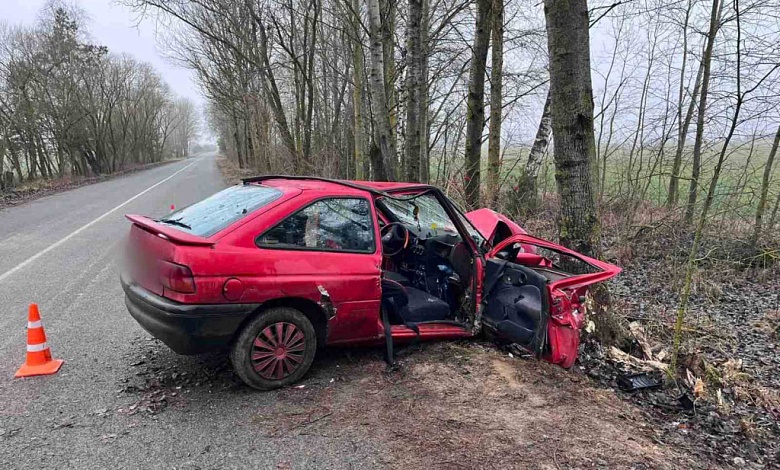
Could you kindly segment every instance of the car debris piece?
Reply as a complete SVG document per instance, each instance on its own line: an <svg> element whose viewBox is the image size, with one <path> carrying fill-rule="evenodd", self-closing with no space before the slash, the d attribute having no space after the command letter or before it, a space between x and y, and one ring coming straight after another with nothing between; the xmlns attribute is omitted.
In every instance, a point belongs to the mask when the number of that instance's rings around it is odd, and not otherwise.
<svg viewBox="0 0 780 470"><path fill-rule="evenodd" d="M678 396L678 401L682 408L688 410L693 410L695 407L695 402L690 396L687 392L684 392L679 398Z"/></svg>
<svg viewBox="0 0 780 470"><path fill-rule="evenodd" d="M638 373L636 374L628 374L618 377L617 381L619 388L623 391L629 392L644 389L652 389L662 387L662 382L653 377L647 373Z"/></svg>

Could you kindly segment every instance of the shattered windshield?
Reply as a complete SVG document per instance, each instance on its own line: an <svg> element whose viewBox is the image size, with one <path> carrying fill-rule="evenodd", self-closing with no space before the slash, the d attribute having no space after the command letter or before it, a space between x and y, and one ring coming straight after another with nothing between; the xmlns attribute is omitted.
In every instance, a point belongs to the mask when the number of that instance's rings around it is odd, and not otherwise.
<svg viewBox="0 0 780 470"><path fill-rule="evenodd" d="M458 234L457 230L452 220L443 207L433 194L428 193L409 199L399 199L383 198L382 201L398 220L406 225L416 226L421 230L428 230L435 234L447 233ZM456 209L455 211L471 237L479 247L483 247L484 239L468 220ZM415 219L415 207L420 211Z"/></svg>

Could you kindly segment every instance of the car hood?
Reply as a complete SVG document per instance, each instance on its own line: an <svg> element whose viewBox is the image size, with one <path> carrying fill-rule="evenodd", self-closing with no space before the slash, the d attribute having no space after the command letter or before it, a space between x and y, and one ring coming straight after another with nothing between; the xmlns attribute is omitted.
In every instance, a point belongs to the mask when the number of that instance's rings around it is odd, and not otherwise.
<svg viewBox="0 0 780 470"><path fill-rule="evenodd" d="M503 222L507 226L513 235L528 233L516 223L504 215L487 208L483 208L472 211L465 214L468 219L483 236L488 240L492 240L499 222Z"/></svg>

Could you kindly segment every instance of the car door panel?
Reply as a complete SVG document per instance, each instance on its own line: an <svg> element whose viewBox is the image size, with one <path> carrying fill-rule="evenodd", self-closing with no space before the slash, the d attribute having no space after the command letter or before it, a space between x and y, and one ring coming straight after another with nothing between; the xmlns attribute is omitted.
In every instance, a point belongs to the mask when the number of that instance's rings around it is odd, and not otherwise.
<svg viewBox="0 0 780 470"><path fill-rule="evenodd" d="M503 337L517 343L549 361L567 367L573 366L577 355L580 331L584 324L584 298L590 285L610 278L620 273L620 268L609 263L591 258L551 242L526 235L514 235L500 243L487 253L488 263L494 272L501 265L499 275L486 269L486 284L491 284L491 292L487 292L485 314L487 324ZM496 255L505 251L509 247L523 247L511 260L497 260ZM536 303L535 291L528 289L528 284L539 288L542 302ZM534 247L534 253L527 253L526 246ZM531 327L535 327L533 336L529 335ZM500 281L492 281L497 275ZM538 306L538 317L534 315ZM511 323L501 325L501 321Z"/></svg>

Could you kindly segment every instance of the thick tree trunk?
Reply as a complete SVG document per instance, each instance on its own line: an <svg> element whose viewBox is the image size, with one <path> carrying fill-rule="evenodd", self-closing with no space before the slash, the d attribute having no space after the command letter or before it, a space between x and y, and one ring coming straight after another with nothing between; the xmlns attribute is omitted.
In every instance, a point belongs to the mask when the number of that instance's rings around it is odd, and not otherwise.
<svg viewBox="0 0 780 470"><path fill-rule="evenodd" d="M378 147L377 157L374 161L374 172L377 180L396 181L395 163L396 157L389 107L386 94L384 73L385 71L383 41L379 0L367 0L369 21L370 48L369 75L368 80L375 112L376 146Z"/></svg>
<svg viewBox="0 0 780 470"><path fill-rule="evenodd" d="M773 165L780 143L780 126L775 135L771 149L764 169L760 196L758 206L756 210L754 229L751 239L751 246L756 247L761 236L763 223L763 219L766 208L769 188L772 173Z"/></svg>
<svg viewBox="0 0 780 470"><path fill-rule="evenodd" d="M422 0L408 0L406 75L406 89L408 97L406 107L406 123L405 168L407 181L415 182L420 181L421 145L421 99L423 83L422 71Z"/></svg>
<svg viewBox="0 0 780 470"><path fill-rule="evenodd" d="M688 226L692 223L699 189L699 179L701 168L701 157L705 119L710 78L712 53L717 32L719 25L719 13L720 5L719 0L713 0L709 28L705 50L702 60L703 68L703 72L701 90L701 95L698 104L697 126L693 152L693 164L687 204L685 214L685 222Z"/></svg>
<svg viewBox="0 0 780 470"><path fill-rule="evenodd" d="M589 43L589 20L587 2L583 0L545 0L545 10L550 66L550 82L551 112L556 183L560 198L559 237L563 245L576 251L592 256L598 256L600 251L600 226L595 206L594 177L591 167L595 162L595 143ZM624 332L618 319L605 308L609 301L609 294L605 285L599 284L593 291L596 309L592 318L596 326L596 334L605 343L620 343L624 338Z"/></svg>
<svg viewBox="0 0 780 470"><path fill-rule="evenodd" d="M551 82L550 89L552 126L554 142L554 157L556 169L556 181L561 200L561 209L559 225L561 243L566 246L582 253L592 255L598 253L599 227L592 188L591 164L595 153L595 141L593 123L593 106L589 51L588 12L586 0L545 0Z"/></svg>
<svg viewBox="0 0 780 470"><path fill-rule="evenodd" d="M469 79L469 90L467 100L467 115L465 151L465 192L468 205L472 208L478 207L480 200L480 176L482 137L485 119L484 90L487 58L491 32L492 0L477 0L477 13Z"/></svg>
<svg viewBox="0 0 780 470"><path fill-rule="evenodd" d="M501 140L502 113L503 47L504 23L504 7L503 0L493 0L492 9L492 57L490 107L490 117L488 143L488 172L487 191L491 206L495 207L498 203L499 191Z"/></svg>

